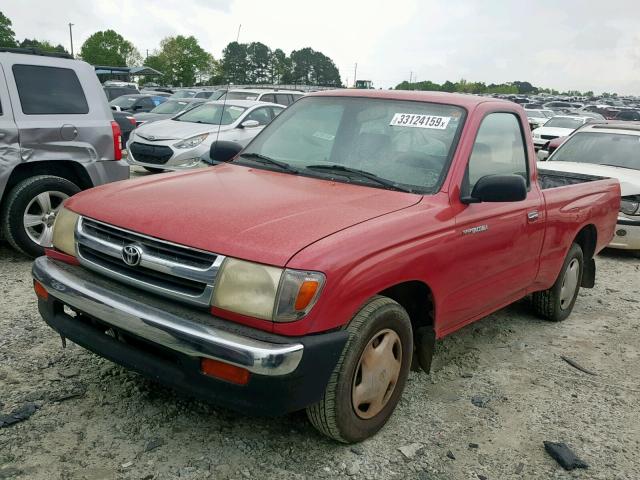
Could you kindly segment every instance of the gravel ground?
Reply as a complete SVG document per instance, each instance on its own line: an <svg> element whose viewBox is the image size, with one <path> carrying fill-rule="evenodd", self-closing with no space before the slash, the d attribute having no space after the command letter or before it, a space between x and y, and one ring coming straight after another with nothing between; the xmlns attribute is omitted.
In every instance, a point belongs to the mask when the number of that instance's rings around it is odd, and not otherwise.
<svg viewBox="0 0 640 480"><path fill-rule="evenodd" d="M522 478L639 479L640 471L640 261L622 253L608 252L598 258L599 275L596 289L582 291L572 317L558 325L533 317L525 300L465 328L440 342L432 375L412 371L403 399L388 425L375 437L356 446L338 445L318 435L301 412L277 419L251 418L185 398L69 343L64 351L59 338L38 316L30 275L30 262L0 243L0 414L31 403L38 408L30 418L0 430L0 479L69 479L332 478L503 479ZM591 467L565 473L544 451L543 440L566 442ZM561 354L571 358L597 375L584 374L562 360Z"/></svg>

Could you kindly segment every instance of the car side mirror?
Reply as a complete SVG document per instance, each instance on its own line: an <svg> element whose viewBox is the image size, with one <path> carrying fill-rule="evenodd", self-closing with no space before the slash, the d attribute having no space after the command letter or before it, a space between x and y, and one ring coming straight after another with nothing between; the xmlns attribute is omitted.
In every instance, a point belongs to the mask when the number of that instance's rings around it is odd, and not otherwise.
<svg viewBox="0 0 640 480"><path fill-rule="evenodd" d="M240 124L240 128L254 128L260 126L260 124L258 121L254 120L247 120Z"/></svg>
<svg viewBox="0 0 640 480"><path fill-rule="evenodd" d="M538 161L546 161L549 156L549 152L545 150L539 150L537 153L537 157Z"/></svg>
<svg viewBox="0 0 640 480"><path fill-rule="evenodd" d="M216 141L211 145L209 153L209 159L208 163L214 164L220 162L227 162L233 159L243 148L240 144L234 142L228 141Z"/></svg>
<svg viewBox="0 0 640 480"><path fill-rule="evenodd" d="M525 200L527 195L527 188L525 180L521 175L511 174L509 175L488 175L480 178L476 183L472 191L470 196L461 198L462 203L468 204L472 203L491 202L515 202Z"/></svg>

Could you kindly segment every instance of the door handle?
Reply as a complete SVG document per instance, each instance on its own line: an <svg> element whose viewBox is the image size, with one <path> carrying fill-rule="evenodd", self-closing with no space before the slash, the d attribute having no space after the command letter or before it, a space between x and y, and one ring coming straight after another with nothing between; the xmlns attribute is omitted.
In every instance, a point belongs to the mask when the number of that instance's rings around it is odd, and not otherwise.
<svg viewBox="0 0 640 480"><path fill-rule="evenodd" d="M529 222L535 222L539 217L539 212L536 210L534 210L527 213L527 217Z"/></svg>

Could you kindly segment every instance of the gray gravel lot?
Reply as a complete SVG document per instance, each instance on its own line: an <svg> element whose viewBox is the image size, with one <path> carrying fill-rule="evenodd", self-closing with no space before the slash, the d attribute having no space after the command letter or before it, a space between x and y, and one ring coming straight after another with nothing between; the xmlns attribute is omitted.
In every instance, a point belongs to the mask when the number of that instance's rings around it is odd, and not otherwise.
<svg viewBox="0 0 640 480"><path fill-rule="evenodd" d="M606 252L597 259L599 272L596 289L582 291L572 317L560 324L547 323L532 315L525 300L463 329L440 342L433 374L412 372L403 399L389 424L375 437L357 446L338 445L318 435L301 412L277 419L250 418L183 397L71 344L62 351L59 337L40 319L32 289L29 262L0 242L0 415L31 402L38 408L30 418L0 430L0 479L66 479L335 478L500 479L525 478L640 479L640 260L619 252ZM544 452L543 440L566 441L591 468L566 473ZM597 375L584 374L560 359L564 354Z"/></svg>

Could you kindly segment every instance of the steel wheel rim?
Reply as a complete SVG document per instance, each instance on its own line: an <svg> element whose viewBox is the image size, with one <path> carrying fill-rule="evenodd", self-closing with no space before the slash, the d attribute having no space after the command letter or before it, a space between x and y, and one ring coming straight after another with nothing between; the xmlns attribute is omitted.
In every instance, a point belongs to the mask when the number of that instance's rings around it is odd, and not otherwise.
<svg viewBox="0 0 640 480"><path fill-rule="evenodd" d="M70 196L60 191L46 191L39 194L30 201L25 209L23 216L23 226L30 240L42 247L52 247L53 227L55 218L64 200Z"/></svg>
<svg viewBox="0 0 640 480"><path fill-rule="evenodd" d="M375 334L364 349L359 360L356 368L352 385L352 403L354 411L359 418L366 419L374 418L386 406L394 391L399 378L402 364L402 344L400 338L396 332L390 329L383 329Z"/></svg>
<svg viewBox="0 0 640 480"><path fill-rule="evenodd" d="M579 259L573 258L567 267L563 280L560 292L560 307L563 311L568 308L572 301L578 286L578 281L580 269Z"/></svg>

